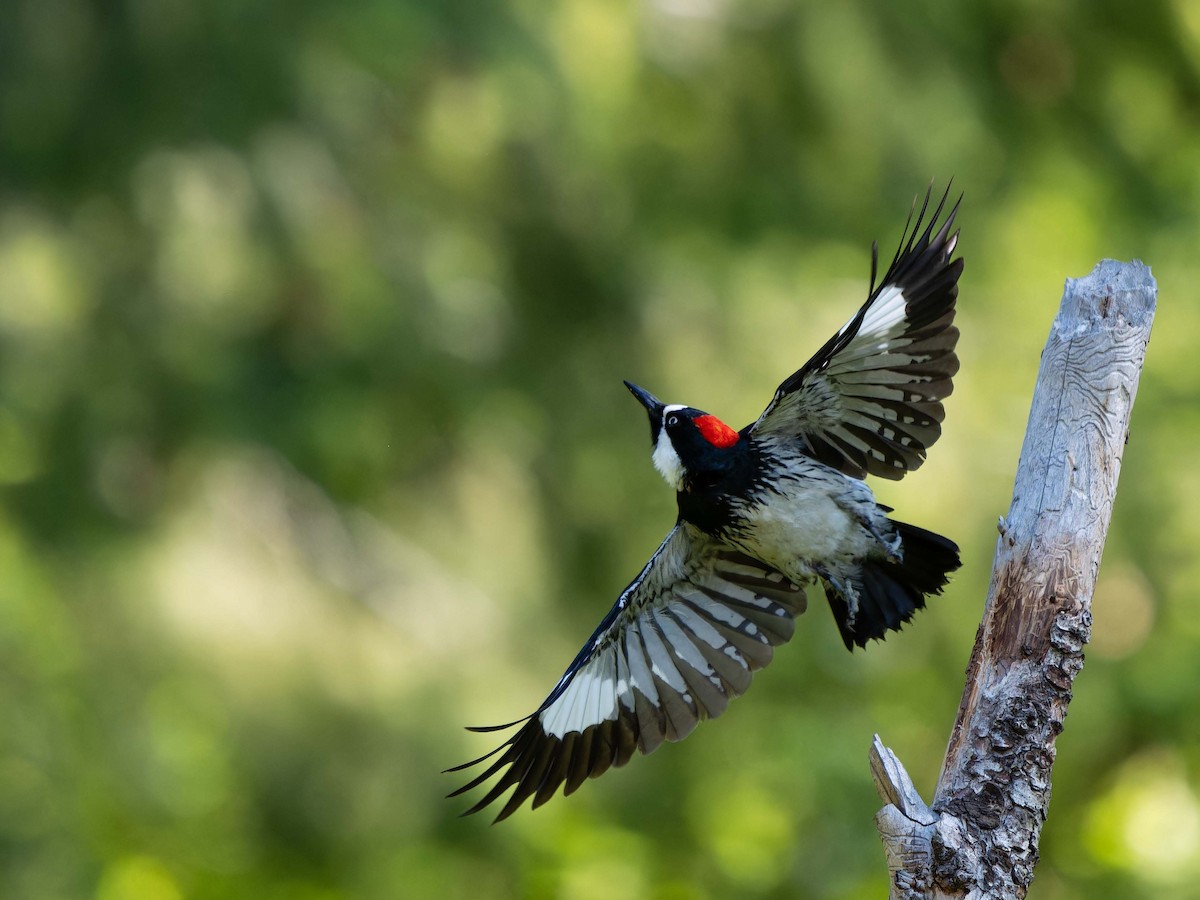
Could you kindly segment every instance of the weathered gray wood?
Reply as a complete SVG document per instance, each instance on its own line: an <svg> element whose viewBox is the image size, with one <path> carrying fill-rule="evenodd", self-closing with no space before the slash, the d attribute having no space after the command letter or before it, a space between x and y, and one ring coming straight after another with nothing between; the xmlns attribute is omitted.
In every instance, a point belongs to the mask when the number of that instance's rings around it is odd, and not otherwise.
<svg viewBox="0 0 1200 900"><path fill-rule="evenodd" d="M1125 264L1105 259L1085 279L1069 280L1043 354L1008 518L1000 520L998 546L984 613L967 670L966 685L930 811L920 799L899 760L876 739L871 754L873 775L886 806L875 818L888 858L892 900L1023 898L1032 879L1041 828L1048 811L1055 747L1090 633L1090 605L1113 504L1134 399L1154 315L1157 288L1149 269L1138 261Z"/></svg>

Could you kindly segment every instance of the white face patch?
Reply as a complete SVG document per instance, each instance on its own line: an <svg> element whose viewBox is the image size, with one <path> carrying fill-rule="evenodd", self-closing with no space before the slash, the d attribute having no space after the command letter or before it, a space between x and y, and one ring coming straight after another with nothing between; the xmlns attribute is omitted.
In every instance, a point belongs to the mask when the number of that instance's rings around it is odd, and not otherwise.
<svg viewBox="0 0 1200 900"><path fill-rule="evenodd" d="M681 488L684 474L684 466L667 432L666 422L672 413L685 408L682 404L669 405L664 408L662 424L652 457L654 465L667 482L677 491Z"/></svg>

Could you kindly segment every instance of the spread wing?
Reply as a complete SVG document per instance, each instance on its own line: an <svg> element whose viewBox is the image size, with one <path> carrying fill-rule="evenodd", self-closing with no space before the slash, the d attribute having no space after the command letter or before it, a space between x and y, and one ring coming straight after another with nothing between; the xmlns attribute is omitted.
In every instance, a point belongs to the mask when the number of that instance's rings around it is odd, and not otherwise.
<svg viewBox="0 0 1200 900"><path fill-rule="evenodd" d="M793 635L795 617L805 609L805 592L760 562L712 541L692 526L681 523L674 528L639 575L623 593L538 710L525 720L475 731L493 731L523 723L516 733L490 754L447 771L463 770L500 754L481 774L449 796L459 795L500 774L488 793L466 813L475 813L498 799L510 787L516 787L496 819L505 819L532 795L534 809L549 800L562 784L569 795L586 779L628 762L635 750L648 754L664 742L685 738L702 719L715 717L749 686L752 672L770 663L774 648Z"/></svg>
<svg viewBox="0 0 1200 900"><path fill-rule="evenodd" d="M959 333L953 324L962 258L951 260L959 234L951 231L958 205L936 227L947 201L948 190L921 231L930 200L928 191L914 225L911 214L898 250L879 287L875 288L877 247L872 248L872 289L865 305L808 363L781 384L766 411L743 432L801 439L810 456L857 479L869 474L897 480L923 463L927 449L940 437L944 410L941 401L952 392L952 377L960 367L955 349Z"/></svg>

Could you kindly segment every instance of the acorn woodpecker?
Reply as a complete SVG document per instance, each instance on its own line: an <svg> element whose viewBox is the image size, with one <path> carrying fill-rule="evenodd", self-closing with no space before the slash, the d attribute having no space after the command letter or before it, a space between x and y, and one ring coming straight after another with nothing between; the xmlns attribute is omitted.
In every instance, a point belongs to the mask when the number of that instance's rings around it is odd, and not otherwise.
<svg viewBox="0 0 1200 900"><path fill-rule="evenodd" d="M516 786L496 819L505 819L530 797L536 809L565 784L564 795L634 755L686 737L701 720L718 716L794 632L794 618L806 609L805 587L820 581L848 650L901 628L960 564L957 545L945 537L889 518L862 479L869 474L897 480L923 463L927 449L940 437L944 408L958 365L954 316L962 258L952 260L959 232L951 232L959 204L937 225L949 197L946 192L922 231L931 191L913 222L912 212L892 262L876 288L878 250L873 246L869 299L806 365L784 381L759 419L737 432L715 416L690 406L663 403L635 384L625 383L649 414L654 466L677 492L678 517L674 528L611 609L539 708L523 720L472 731L492 731L522 725L500 748L449 771L458 771L501 755L452 797L501 774L488 793L464 814L476 813Z"/></svg>

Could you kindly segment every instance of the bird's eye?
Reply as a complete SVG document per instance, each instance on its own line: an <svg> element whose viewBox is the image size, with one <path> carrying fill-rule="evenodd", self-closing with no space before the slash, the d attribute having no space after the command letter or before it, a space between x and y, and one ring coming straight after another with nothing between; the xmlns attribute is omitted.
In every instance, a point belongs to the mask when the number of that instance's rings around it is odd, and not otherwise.
<svg viewBox="0 0 1200 900"><path fill-rule="evenodd" d="M675 426L679 424L679 417L675 415L671 415L667 421L667 426Z"/></svg>

